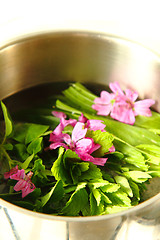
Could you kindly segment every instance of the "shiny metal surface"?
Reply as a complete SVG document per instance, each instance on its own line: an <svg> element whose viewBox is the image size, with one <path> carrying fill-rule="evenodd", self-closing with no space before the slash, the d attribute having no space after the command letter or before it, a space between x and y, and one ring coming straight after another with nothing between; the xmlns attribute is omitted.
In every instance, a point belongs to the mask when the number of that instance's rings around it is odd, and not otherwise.
<svg viewBox="0 0 160 240"><path fill-rule="evenodd" d="M117 81L121 84L122 88L128 87L138 91L141 98L152 98L156 100L155 109L159 111L160 107L159 95L160 89L160 60L159 56L137 44L129 41L96 33L78 32L56 32L58 33L41 34L15 42L3 47L0 51L0 100L29 87L45 83L79 81L83 83L96 83L106 85L112 81ZM0 215L6 218L15 239L29 240L31 239L40 240L42 239L69 240L115 240L124 239L122 240L138 239L136 234L141 235L141 233L146 240L148 235L147 230L150 229L150 240L156 240L160 239L160 194L157 195L129 210L120 213L103 216L87 217L57 217L49 215L32 212L21 208L0 199ZM151 196L155 193L151 191Z"/></svg>

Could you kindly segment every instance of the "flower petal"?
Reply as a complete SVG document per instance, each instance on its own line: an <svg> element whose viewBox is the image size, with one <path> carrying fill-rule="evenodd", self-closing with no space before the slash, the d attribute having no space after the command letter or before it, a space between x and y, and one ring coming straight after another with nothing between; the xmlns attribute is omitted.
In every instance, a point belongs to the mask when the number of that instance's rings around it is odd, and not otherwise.
<svg viewBox="0 0 160 240"><path fill-rule="evenodd" d="M106 162L108 158L95 158L89 154L87 153L82 154L84 155L80 155L78 156L82 159L80 160L92 162L93 164L97 165L104 166L104 165Z"/></svg>
<svg viewBox="0 0 160 240"><path fill-rule="evenodd" d="M118 94L124 96L124 94L121 88L120 89L120 84L117 82L113 82L115 83L110 83L109 86L110 88L113 92L114 93L117 95Z"/></svg>
<svg viewBox="0 0 160 240"><path fill-rule="evenodd" d="M108 116L110 113L113 107L112 104L104 105L93 104L92 107L93 109L97 111L97 115Z"/></svg>
<svg viewBox="0 0 160 240"><path fill-rule="evenodd" d="M135 116L133 110L130 108L128 109L127 105L120 105L116 104L111 113L111 117L114 119L127 124L134 124L135 120Z"/></svg>
<svg viewBox="0 0 160 240"><path fill-rule="evenodd" d="M73 142L75 143L79 140L85 137L87 130L87 128L84 128L84 123L79 122L78 121L73 129L72 133L72 137L71 137Z"/></svg>
<svg viewBox="0 0 160 240"><path fill-rule="evenodd" d="M89 152L92 148L93 144L93 140L89 138L85 138L80 140L76 143L76 149L75 150L78 155L78 152L84 153L82 152L86 153L84 152Z"/></svg>
<svg viewBox="0 0 160 240"><path fill-rule="evenodd" d="M14 174L10 176L10 178L16 180L20 180L25 178L25 170L23 169L19 170L18 169L17 173Z"/></svg>
<svg viewBox="0 0 160 240"><path fill-rule="evenodd" d="M82 112L81 115L78 120L79 122L86 123L88 119L85 117L84 116Z"/></svg>
<svg viewBox="0 0 160 240"><path fill-rule="evenodd" d="M109 153L115 152L115 148L113 144L112 147L109 148Z"/></svg>
<svg viewBox="0 0 160 240"><path fill-rule="evenodd" d="M74 127L76 125L77 121L76 119L71 119L67 120L63 118L60 119L62 120L60 120L64 130L64 126L65 127L69 125L73 126Z"/></svg>
<svg viewBox="0 0 160 240"><path fill-rule="evenodd" d="M126 89L125 91L126 95L126 99L127 98L132 102L134 102L138 97L138 93L134 91L129 90L131 89Z"/></svg>
<svg viewBox="0 0 160 240"><path fill-rule="evenodd" d="M155 101L151 99L144 99L146 100L142 100L135 102L134 107L135 111L135 115L141 115L149 117L152 115L151 112L151 110L149 109L154 103L155 105Z"/></svg>
<svg viewBox="0 0 160 240"><path fill-rule="evenodd" d="M92 120L88 120L86 126L88 128L91 130L95 131L98 130L104 131L104 129L106 126L107 125L103 124L101 120L97 120L91 119Z"/></svg>
<svg viewBox="0 0 160 240"><path fill-rule="evenodd" d="M106 162L108 158L93 158L91 162L96 165L104 166L104 165Z"/></svg>
<svg viewBox="0 0 160 240"><path fill-rule="evenodd" d="M114 99L115 95L106 91L101 91L100 96L101 97L95 98L94 102L95 104L99 104L103 105L110 104L112 99Z"/></svg>
<svg viewBox="0 0 160 240"><path fill-rule="evenodd" d="M57 143L54 143L50 144L49 148L52 150L53 149L55 149L62 146L63 147L66 149L68 149L68 146L64 143L59 143L61 142Z"/></svg>
<svg viewBox="0 0 160 240"><path fill-rule="evenodd" d="M15 192L16 191L20 191L26 186L27 182L24 180L22 179L18 181L14 187Z"/></svg>
<svg viewBox="0 0 160 240"><path fill-rule="evenodd" d="M71 140L72 142L70 135L68 134L62 134L64 135L63 138L64 142L68 145L71 145Z"/></svg>
<svg viewBox="0 0 160 240"><path fill-rule="evenodd" d="M18 172L18 165L17 165L8 172L4 173L4 178L6 179L10 178L10 176Z"/></svg>
<svg viewBox="0 0 160 240"><path fill-rule="evenodd" d="M49 141L52 142L63 142L64 134L62 133L58 135L52 133L51 132Z"/></svg>
<svg viewBox="0 0 160 240"><path fill-rule="evenodd" d="M61 122L54 130L50 135L50 140L48 141L52 141L52 135L57 135L57 136L61 134L64 128L63 124Z"/></svg>
<svg viewBox="0 0 160 240"><path fill-rule="evenodd" d="M95 151L99 149L101 146L100 144L95 144L97 143L92 142L92 146L89 152L87 153L91 154Z"/></svg>
<svg viewBox="0 0 160 240"><path fill-rule="evenodd" d="M29 194L29 193L33 192L36 187L35 186L32 182L26 182L26 184L24 188L22 190L22 198L23 198Z"/></svg>
<svg viewBox="0 0 160 240"><path fill-rule="evenodd" d="M52 111L52 115L59 118L63 118L61 117L66 118L67 117L65 113L56 111Z"/></svg>

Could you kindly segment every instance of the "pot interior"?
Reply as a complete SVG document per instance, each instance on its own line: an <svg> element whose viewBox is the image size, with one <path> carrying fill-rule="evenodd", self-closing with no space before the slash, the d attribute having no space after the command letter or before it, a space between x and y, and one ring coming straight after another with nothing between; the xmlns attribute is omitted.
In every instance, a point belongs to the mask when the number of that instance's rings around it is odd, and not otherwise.
<svg viewBox="0 0 160 240"><path fill-rule="evenodd" d="M44 101L48 96L59 93L63 89L65 89L69 82L73 82L77 81L86 85L97 94L103 89L107 88L109 82L113 82L118 81L123 89L130 88L136 90L139 94L139 98L153 98L156 102L154 109L160 112L160 103L159 99L160 85L160 60L157 55L144 47L132 42L114 37L96 33L78 32L57 32L37 35L16 41L7 46L3 47L0 51L0 100L5 98L5 102L12 116L18 110ZM160 184L157 178L153 184L157 186L156 188L151 186L144 199L145 200L158 193Z"/></svg>

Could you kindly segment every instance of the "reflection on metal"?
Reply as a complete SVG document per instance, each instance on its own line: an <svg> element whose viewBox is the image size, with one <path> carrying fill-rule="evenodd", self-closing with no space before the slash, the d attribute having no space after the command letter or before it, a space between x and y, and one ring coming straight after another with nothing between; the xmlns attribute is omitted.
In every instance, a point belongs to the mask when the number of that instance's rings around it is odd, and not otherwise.
<svg viewBox="0 0 160 240"><path fill-rule="evenodd" d="M3 208L4 211L7 219L9 223L13 233L13 235L15 238L15 240L21 240L17 232L14 224L11 217L10 216L8 212L7 208Z"/></svg>

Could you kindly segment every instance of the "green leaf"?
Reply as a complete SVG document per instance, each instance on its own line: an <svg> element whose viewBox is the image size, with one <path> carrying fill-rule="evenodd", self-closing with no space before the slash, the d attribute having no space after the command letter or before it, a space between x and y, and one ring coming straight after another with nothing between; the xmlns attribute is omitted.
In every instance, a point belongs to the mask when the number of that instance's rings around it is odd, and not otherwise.
<svg viewBox="0 0 160 240"><path fill-rule="evenodd" d="M128 180L133 193L133 195L139 202L140 198L140 190L137 184L138 183L136 183L130 179Z"/></svg>
<svg viewBox="0 0 160 240"><path fill-rule="evenodd" d="M22 163L21 166L22 169L27 169L30 163L33 159L34 157L34 153L28 157L25 161L25 162Z"/></svg>
<svg viewBox="0 0 160 240"><path fill-rule="evenodd" d="M62 213L67 216L78 216L80 212L86 211L86 207L87 208L89 203L88 200L88 194L85 188L86 186L86 184L84 183L80 183L77 187L77 188L73 194L72 194L70 198L66 204L66 206L62 209Z"/></svg>
<svg viewBox="0 0 160 240"><path fill-rule="evenodd" d="M119 212L124 211L131 208L131 206L127 207L129 206L113 206L111 207L106 207L104 214L111 214L118 213Z"/></svg>
<svg viewBox="0 0 160 240"><path fill-rule="evenodd" d="M64 192L63 185L61 180L57 181L57 182L53 188L52 186L52 188L47 194L42 197L41 196L42 207L52 198L53 203L54 202L59 201L63 198Z"/></svg>
<svg viewBox="0 0 160 240"><path fill-rule="evenodd" d="M156 112L152 111L152 116L148 117L142 116L143 115L136 116L136 118L135 125L140 127L147 128L147 129L152 130L159 131L160 129L160 114Z"/></svg>
<svg viewBox="0 0 160 240"><path fill-rule="evenodd" d="M39 158L34 161L34 165L32 169L33 173L34 173L32 177L32 181L34 182L36 186L44 186L48 180L47 176L47 172L45 168L45 166L42 161L43 160Z"/></svg>
<svg viewBox="0 0 160 240"><path fill-rule="evenodd" d="M149 129L149 131L153 132L155 134L160 135L160 129Z"/></svg>
<svg viewBox="0 0 160 240"><path fill-rule="evenodd" d="M41 194L41 189L37 187L33 190L35 191L33 191L26 196L25 199L26 200L32 201L34 204L38 198L39 200L39 198Z"/></svg>
<svg viewBox="0 0 160 240"><path fill-rule="evenodd" d="M8 144L4 144L3 147L6 148L4 149L8 151L13 150L13 145L10 143L6 143Z"/></svg>
<svg viewBox="0 0 160 240"><path fill-rule="evenodd" d="M85 117L87 117L89 119L95 119L103 121L103 122L106 126L105 130L112 134L113 134L113 136L120 139L120 140L133 146L136 146L142 144L153 144L153 143L159 146L160 146L160 136L157 135L147 129L132 125L129 125L106 117L95 115L96 116L86 113L85 112Z"/></svg>
<svg viewBox="0 0 160 240"><path fill-rule="evenodd" d="M97 206L99 206L101 201L101 193L99 189L93 189L92 192L95 199L97 203Z"/></svg>
<svg viewBox="0 0 160 240"><path fill-rule="evenodd" d="M93 181L95 180L89 182L88 185L91 189L95 189L108 185L108 181L106 181L102 179L103 180L97 179L97 181Z"/></svg>
<svg viewBox="0 0 160 240"><path fill-rule="evenodd" d="M152 178L147 172L137 171L130 171L128 172L124 172L123 175L130 179L130 178L134 181L138 183L142 183L146 181L151 178Z"/></svg>
<svg viewBox="0 0 160 240"><path fill-rule="evenodd" d="M123 153L124 157L124 159L127 163L132 164L139 168L141 170L147 171L148 169L148 165L146 164L144 156L141 153L141 152L134 147L123 142L116 140L114 141L114 145L116 149L117 150Z"/></svg>
<svg viewBox="0 0 160 240"><path fill-rule="evenodd" d="M101 197L102 201L108 205L108 204L112 204L112 202L110 200L106 195L106 194L101 191Z"/></svg>
<svg viewBox="0 0 160 240"><path fill-rule="evenodd" d="M42 150L42 142L43 138L41 137L38 138L34 140L28 145L27 150L29 154L36 154Z"/></svg>
<svg viewBox="0 0 160 240"><path fill-rule="evenodd" d="M87 171L82 172L80 177L79 180L80 181L88 181L98 179L100 179L98 180L102 179L102 173L100 169L101 168L99 168L91 162L87 163L89 164L89 167Z"/></svg>
<svg viewBox="0 0 160 240"><path fill-rule="evenodd" d="M63 91L63 95L64 94L66 98L68 103L71 103L73 107L76 107L76 109L82 110L82 109L86 111L91 113L95 113L95 110L92 109L93 100L91 100L86 94L82 94L85 92L83 87L83 89L81 92L81 88L76 89L76 84L75 84L71 86L67 89ZM91 94L90 95L91 97Z"/></svg>
<svg viewBox="0 0 160 240"><path fill-rule="evenodd" d="M160 171L151 171L147 172L153 177L151 178L160 177Z"/></svg>
<svg viewBox="0 0 160 240"><path fill-rule="evenodd" d="M19 160L23 162L24 161L29 157L29 152L28 154L26 146L22 143L17 143L19 144L15 144L14 147L14 151Z"/></svg>
<svg viewBox="0 0 160 240"><path fill-rule="evenodd" d="M3 113L5 124L5 133L4 142L6 138L10 136L13 130L13 125L12 120L8 111L8 110L3 102L1 100L1 106Z"/></svg>
<svg viewBox="0 0 160 240"><path fill-rule="evenodd" d="M53 163L53 167L52 165L51 171L56 180L62 180L62 182L67 184L71 182L71 181L70 177L64 165L63 160L64 149L65 148L61 147L60 146L57 160Z"/></svg>
<svg viewBox="0 0 160 240"><path fill-rule="evenodd" d="M68 111L69 112L81 114L81 111L78 110L72 107L71 107L59 100L57 100L56 103L56 107L64 111Z"/></svg>
<svg viewBox="0 0 160 240"><path fill-rule="evenodd" d="M81 93L81 95L85 96L88 100L89 102L89 99L92 105L94 100L97 96L87 89L85 86L78 82L75 83L73 83L72 86L73 87L79 92Z"/></svg>
<svg viewBox="0 0 160 240"><path fill-rule="evenodd" d="M37 124L30 124L30 125L27 132L25 139L25 144L27 144L31 142L37 138L39 138L48 130L49 126Z"/></svg>
<svg viewBox="0 0 160 240"><path fill-rule="evenodd" d="M160 158L160 147L153 144L148 145L146 144L142 144L137 146L136 147L148 153L153 154L156 156Z"/></svg>
<svg viewBox="0 0 160 240"><path fill-rule="evenodd" d="M112 193L118 191L118 189L121 187L117 184L111 183L106 183L105 185L100 187L103 192L108 193Z"/></svg>
<svg viewBox="0 0 160 240"><path fill-rule="evenodd" d="M0 193L0 198L5 200L9 202L12 202L17 200L20 201L22 199L21 194L20 192L15 192L13 193Z"/></svg>
<svg viewBox="0 0 160 240"><path fill-rule="evenodd" d="M101 146L98 150L94 152L94 156L101 157L99 156L104 156L107 152L108 154L109 148L111 148L113 144L114 143L112 143L114 139L112 134L111 134L107 132L102 132L101 130L93 131L89 131L88 129L86 136L87 137L92 138L96 144L100 144Z"/></svg>
<svg viewBox="0 0 160 240"><path fill-rule="evenodd" d="M73 183L78 183L79 181L80 178L81 180L81 174L89 169L89 163L85 162L75 162L71 163L70 169L70 173L73 180Z"/></svg>
<svg viewBox="0 0 160 240"><path fill-rule="evenodd" d="M118 185L119 184L120 185L122 190L127 193L130 197L133 197L133 193L128 181L126 178L127 177L122 176L118 176L118 175L114 177Z"/></svg>
<svg viewBox="0 0 160 240"><path fill-rule="evenodd" d="M89 196L90 208L90 214L93 215L102 215L104 211L104 205L101 201L98 206L97 203L97 202L94 195L93 196L93 192L91 192Z"/></svg>
<svg viewBox="0 0 160 240"><path fill-rule="evenodd" d="M115 192L109 193L106 194L112 202L112 205L123 206L131 206L131 201L127 194L121 190Z"/></svg>
<svg viewBox="0 0 160 240"><path fill-rule="evenodd" d="M102 171L103 179L106 180L111 183L115 183L114 179L113 178L110 174L103 170Z"/></svg>
<svg viewBox="0 0 160 240"><path fill-rule="evenodd" d="M63 161L65 168L68 168L68 165L69 161L67 160L70 160L70 162L75 162L73 163L81 162L81 161L77 154L73 151L69 149L68 149L64 152Z"/></svg>
<svg viewBox="0 0 160 240"><path fill-rule="evenodd" d="M12 202L13 204L18 206L29 210L33 210L34 206L33 203L26 201L14 201Z"/></svg>
<svg viewBox="0 0 160 240"><path fill-rule="evenodd" d="M81 160L76 153L69 149L67 150L66 150L63 156L62 162L61 164L61 168L67 177L68 174L70 174L70 179L71 177L74 183L92 180L95 179L102 179L102 175L101 171L97 166L90 162L85 162L81 161ZM69 181L69 178L68 179Z"/></svg>
<svg viewBox="0 0 160 240"><path fill-rule="evenodd" d="M17 141L24 144L25 143L25 139L28 129L30 126L30 124L26 123L18 123L14 125L14 130L12 138Z"/></svg>

